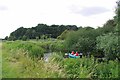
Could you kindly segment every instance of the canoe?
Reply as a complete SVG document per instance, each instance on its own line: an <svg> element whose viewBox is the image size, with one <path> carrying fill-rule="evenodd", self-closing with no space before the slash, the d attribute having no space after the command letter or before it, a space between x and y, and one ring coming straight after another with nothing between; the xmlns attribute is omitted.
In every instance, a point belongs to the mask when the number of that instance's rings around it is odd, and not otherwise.
<svg viewBox="0 0 120 80"><path fill-rule="evenodd" d="M76 56L69 53L68 56L69 54L69 58L80 58L80 56Z"/></svg>

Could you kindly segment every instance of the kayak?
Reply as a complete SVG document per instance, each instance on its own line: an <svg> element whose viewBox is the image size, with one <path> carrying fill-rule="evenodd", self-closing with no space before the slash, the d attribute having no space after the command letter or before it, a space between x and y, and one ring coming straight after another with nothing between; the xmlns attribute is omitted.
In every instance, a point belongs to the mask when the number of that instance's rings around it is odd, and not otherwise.
<svg viewBox="0 0 120 80"><path fill-rule="evenodd" d="M69 58L80 58L80 56L76 56L69 53L68 56L69 54Z"/></svg>

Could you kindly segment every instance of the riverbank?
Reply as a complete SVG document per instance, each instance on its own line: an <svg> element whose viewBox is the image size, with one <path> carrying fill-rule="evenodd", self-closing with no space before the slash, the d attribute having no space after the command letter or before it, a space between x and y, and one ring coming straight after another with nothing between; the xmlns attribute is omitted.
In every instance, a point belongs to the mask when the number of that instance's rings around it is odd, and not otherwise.
<svg viewBox="0 0 120 80"><path fill-rule="evenodd" d="M48 43L44 44L44 45L44 46L38 42L34 43L22 41L9 42L5 41L7 42L3 42L2 53L2 77L5 78L88 78L92 79L99 78L117 78L118 76L118 64L117 60L113 61L110 61L108 64L104 62L98 63L94 63L94 59L93 57L89 58L84 57L82 58L75 59L71 58L65 58L63 57L63 53L59 51L61 49L56 50L50 58L48 62L47 63L43 60L40 54L39 56L41 57L41 58L34 56L35 55L37 55L35 52L39 51L39 49L45 49L45 50L49 49L49 48L45 46L46 45L48 45ZM59 45L63 45L62 44L60 41L55 43L59 44L55 46L58 46L56 47L55 48L61 47ZM33 55L29 55L32 51L34 51L34 53L35 54ZM52 45L51 49L54 51L54 48ZM24 44L22 43L26 44L24 46L19 44ZM34 48L31 47L34 46ZM43 46L42 47L42 48L39 47ZM42 52L38 53L41 54L41 53ZM31 49L36 49L34 50ZM30 57L33 56L35 57ZM42 51L44 52L44 50Z"/></svg>

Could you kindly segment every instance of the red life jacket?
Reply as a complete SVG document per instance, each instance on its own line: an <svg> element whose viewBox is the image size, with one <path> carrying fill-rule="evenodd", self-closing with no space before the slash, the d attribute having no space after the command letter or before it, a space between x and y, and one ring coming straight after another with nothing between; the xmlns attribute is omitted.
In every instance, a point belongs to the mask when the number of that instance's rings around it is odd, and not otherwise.
<svg viewBox="0 0 120 80"><path fill-rule="evenodd" d="M71 54L72 54L73 56L74 52L73 50Z"/></svg>
<svg viewBox="0 0 120 80"><path fill-rule="evenodd" d="M75 56L79 56L78 52L76 52Z"/></svg>

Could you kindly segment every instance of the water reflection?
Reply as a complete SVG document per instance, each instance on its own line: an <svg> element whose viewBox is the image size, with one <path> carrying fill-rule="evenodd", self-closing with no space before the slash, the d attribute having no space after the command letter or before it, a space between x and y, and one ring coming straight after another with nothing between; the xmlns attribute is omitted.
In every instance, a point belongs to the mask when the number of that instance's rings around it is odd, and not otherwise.
<svg viewBox="0 0 120 80"><path fill-rule="evenodd" d="M47 62L48 62L48 60L51 55L51 53L45 53L44 56L44 61Z"/></svg>

